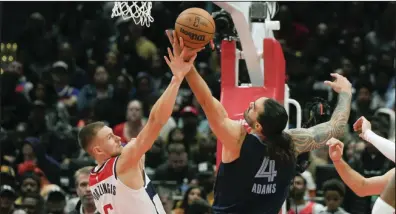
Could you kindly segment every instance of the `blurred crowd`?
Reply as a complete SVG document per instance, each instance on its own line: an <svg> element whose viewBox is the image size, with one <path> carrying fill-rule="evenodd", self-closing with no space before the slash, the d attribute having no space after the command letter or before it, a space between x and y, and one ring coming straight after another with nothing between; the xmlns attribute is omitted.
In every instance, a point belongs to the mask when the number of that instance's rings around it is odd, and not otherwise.
<svg viewBox="0 0 396 214"><path fill-rule="evenodd" d="M80 128L93 121L105 121L125 143L137 136L145 124L151 108L172 77L163 57L169 44L165 35L165 29L173 28L177 15L188 7L200 7L209 11L220 10L210 2L154 2L152 12L155 21L149 28L137 26L133 22L110 18L113 2L30 2L20 3L4 2L1 15L3 20L1 46L1 145L0 149L1 161L0 213L56 214L71 213L97 213L88 186L88 175L95 163L78 145L77 134ZM396 2L325 2L296 3L281 2L275 19L281 21L281 30L274 33L283 48L286 60L287 83L290 88L291 97L297 100L303 107L310 106L314 97L319 97L331 109L338 97L322 82L330 78L329 73L336 72L342 74L352 82L354 90L350 124L363 115L371 121L375 133L387 138L392 137L389 118L378 113L378 109L395 110L395 48ZM215 176L216 140L200 107L188 86L184 84L181 89L172 116L162 130L160 136L146 156L146 171L157 187L157 191L167 212L176 214L209 213L213 197L213 187ZM324 206L338 206L350 213L369 214L377 196L359 197L343 184L332 167L326 147L307 154L309 164L308 169L294 179L290 194L293 204L308 204L314 214ZM345 160L357 171L366 177L381 175L394 166L372 146L360 139L349 126L342 140L345 144ZM196 61L196 67L208 84L216 98L220 97L220 61L218 52L207 49L200 53ZM290 110L291 129L296 118L292 106ZM303 111L304 122L308 125L309 111ZM301 213L296 210L288 202L289 213ZM339 200L330 200L326 196L329 191Z"/></svg>

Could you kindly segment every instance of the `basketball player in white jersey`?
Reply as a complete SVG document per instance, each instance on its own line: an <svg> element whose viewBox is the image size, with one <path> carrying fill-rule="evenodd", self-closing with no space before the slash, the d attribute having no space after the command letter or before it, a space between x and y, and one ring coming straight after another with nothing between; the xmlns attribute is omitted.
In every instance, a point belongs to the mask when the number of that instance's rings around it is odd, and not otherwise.
<svg viewBox="0 0 396 214"><path fill-rule="evenodd" d="M380 196L376 201L374 205L372 210L372 214L395 214L395 185L396 187L395 180L395 175L394 173L392 178L388 183L388 184L385 189L381 194Z"/></svg>
<svg viewBox="0 0 396 214"><path fill-rule="evenodd" d="M352 169L342 158L344 144L339 140L332 138L327 143L329 146L329 154L337 171L342 179L357 195L361 197L381 194L375 203L372 210L372 214L395 214L395 167L383 175L369 178L365 178ZM365 117L360 117L353 126L355 131L360 133L359 136L376 147L381 153L389 159L395 162L395 143L388 140L377 135L371 131L371 124Z"/></svg>
<svg viewBox="0 0 396 214"><path fill-rule="evenodd" d="M381 153L391 161L395 162L395 143L389 140L375 134L371 129L371 123L364 117L360 117L355 123L353 127L355 131L360 132L359 136L376 147ZM372 209L372 214L395 214L395 172L393 172L393 175L379 197L376 201Z"/></svg>
<svg viewBox="0 0 396 214"><path fill-rule="evenodd" d="M89 185L97 210L102 214L123 214L127 213L146 214L166 214L161 202L144 170L144 154L150 149L157 138L163 126L168 120L173 110L177 94L180 86L186 74L191 68L196 57L196 53L188 62L184 62L184 51L180 54L173 55L168 47L169 60L166 56L165 60L171 69L173 74L172 80L164 92L152 108L149 118L145 126L136 138L131 140L125 147L122 147L120 137L116 136L111 129L101 122L97 122L89 124L83 128L78 135L80 146L95 159L98 164L91 173L89 180Z"/></svg>

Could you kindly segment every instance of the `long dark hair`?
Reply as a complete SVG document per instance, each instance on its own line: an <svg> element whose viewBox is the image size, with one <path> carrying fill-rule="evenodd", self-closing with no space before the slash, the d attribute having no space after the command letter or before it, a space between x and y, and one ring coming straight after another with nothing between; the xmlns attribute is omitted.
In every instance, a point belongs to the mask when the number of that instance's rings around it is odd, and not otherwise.
<svg viewBox="0 0 396 214"><path fill-rule="evenodd" d="M283 131L285 128L288 121L288 115L285 108L279 103L273 99L268 99L264 101L264 112L259 115L257 120L262 127L262 133L267 141L268 143L268 148L270 156L281 157L282 160L295 160L295 150L292 141L291 136Z"/></svg>
<svg viewBox="0 0 396 214"><path fill-rule="evenodd" d="M193 185L195 186L190 186L184 194L184 196L182 202L180 206L180 208L184 209L185 213L187 213L189 209L188 198L189 193L194 189L199 189L201 193L201 198L206 199L206 195L204 191L201 187L197 186Z"/></svg>

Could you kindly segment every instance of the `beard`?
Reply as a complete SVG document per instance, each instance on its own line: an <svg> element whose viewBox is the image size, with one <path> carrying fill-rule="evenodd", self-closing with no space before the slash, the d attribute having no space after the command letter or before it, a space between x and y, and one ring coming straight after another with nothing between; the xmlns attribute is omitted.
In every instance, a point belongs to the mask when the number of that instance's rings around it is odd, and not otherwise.
<svg viewBox="0 0 396 214"><path fill-rule="evenodd" d="M290 192L290 196L295 200L299 200L303 199L304 195L305 195L305 191L299 190L292 188Z"/></svg>
<svg viewBox="0 0 396 214"><path fill-rule="evenodd" d="M371 100L357 100L357 103L361 110L362 109L368 109L370 108Z"/></svg>
<svg viewBox="0 0 396 214"><path fill-rule="evenodd" d="M249 109L245 110L245 111L243 115L246 122L249 126L249 127L253 128L253 123L254 123L248 116Z"/></svg>

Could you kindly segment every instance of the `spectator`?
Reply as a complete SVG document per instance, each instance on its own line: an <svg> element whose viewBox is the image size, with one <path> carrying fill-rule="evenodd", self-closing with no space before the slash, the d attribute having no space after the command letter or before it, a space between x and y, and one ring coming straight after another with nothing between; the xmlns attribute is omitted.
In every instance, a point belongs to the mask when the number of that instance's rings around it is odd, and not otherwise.
<svg viewBox="0 0 396 214"><path fill-rule="evenodd" d="M168 214L175 214L172 210L173 206L174 206L171 194L169 193L165 193L159 192L159 196L165 211Z"/></svg>
<svg viewBox="0 0 396 214"><path fill-rule="evenodd" d="M77 170L74 176L75 180L75 185L77 194L79 198L74 208L69 214L92 214L97 213L93 198L90 191L88 183L89 183L89 175L93 168L94 167L88 166Z"/></svg>
<svg viewBox="0 0 396 214"><path fill-rule="evenodd" d="M130 20L127 21L120 18L116 21L120 24L119 25L120 36L118 40L118 48L122 54L125 54L127 58L126 63L127 70L136 72L135 74L141 71L148 70L152 67L154 59L158 58L158 51L156 45L143 35L144 28L141 26Z"/></svg>
<svg viewBox="0 0 396 214"><path fill-rule="evenodd" d="M28 95L33 86L32 82L28 81L25 75L24 76L23 64L22 66L21 62L15 61L11 63L10 63L8 67L8 72L15 72L18 76L19 77L17 86L16 91L21 93L25 95L28 99Z"/></svg>
<svg viewBox="0 0 396 214"><path fill-rule="evenodd" d="M41 184L40 177L35 174L32 172L27 172L21 175L20 184L21 182L20 191L20 197L17 198L15 202L16 205L22 205L24 197L29 194L39 194L41 186Z"/></svg>
<svg viewBox="0 0 396 214"><path fill-rule="evenodd" d="M95 105L95 101L102 99L108 98L112 98L114 90L113 86L109 81L109 75L105 67L101 66L96 66L95 71L93 78L93 84L86 85L82 88L78 97L78 101L77 106L79 111L81 111L87 108L93 107Z"/></svg>
<svg viewBox="0 0 396 214"><path fill-rule="evenodd" d="M200 133L198 131L198 110L195 108L191 106L186 106L181 110L180 114L181 116L180 125L182 128L183 133L184 137L184 142L189 154L195 155L199 150L199 140L203 138L202 137Z"/></svg>
<svg viewBox="0 0 396 214"><path fill-rule="evenodd" d="M133 94L136 90L134 86L133 78L124 70L122 71L126 73L123 73L116 77L115 84L115 88L113 97L112 102L112 108L114 111L112 117L109 122L112 127L120 123L125 121L126 115L125 109L127 109L128 103L132 100Z"/></svg>
<svg viewBox="0 0 396 214"><path fill-rule="evenodd" d="M59 45L58 50L58 62L64 62L66 66L66 72L68 73L67 77L68 76L67 80L70 85L77 88L77 89L81 89L82 87L88 83L87 73L76 64L76 60L74 56L75 55L72 47L70 43L64 42Z"/></svg>
<svg viewBox="0 0 396 214"><path fill-rule="evenodd" d="M14 204L14 200L15 200L17 195L15 191L11 186L7 185L2 185L0 188L0 213L9 214L26 214L23 210L19 210L15 208Z"/></svg>
<svg viewBox="0 0 396 214"><path fill-rule="evenodd" d="M58 126L67 127L69 123L70 116L68 111L66 105L58 101L58 97L55 89L52 85L46 84L43 82L37 82L31 91L29 95L30 100L34 102L39 103L45 104L46 111L45 116L46 125L49 130L56 130Z"/></svg>
<svg viewBox="0 0 396 214"><path fill-rule="evenodd" d="M326 207L324 207L322 211L318 212L321 214L350 214L344 210L341 206L342 205L345 194L345 186L340 180L332 179L327 181L323 184L323 192L325 200L325 203Z"/></svg>
<svg viewBox="0 0 396 214"><path fill-rule="evenodd" d="M43 78L49 78L45 76L46 71L50 69L50 63L53 59L55 48L53 44L55 44L52 35L47 33L46 24L47 20L40 12L35 12L30 14L26 21L20 37L15 40L18 41L19 47L17 55L25 66L26 75L30 78L33 83L34 83Z"/></svg>
<svg viewBox="0 0 396 214"><path fill-rule="evenodd" d="M143 117L143 107L141 102L137 100L133 100L131 101L130 101L127 107L126 116L127 121L123 123L119 124L114 127L114 134L120 137L122 142L125 143L129 142L132 138L136 138L145 125L147 121L146 122L147 119Z"/></svg>
<svg viewBox="0 0 396 214"><path fill-rule="evenodd" d="M194 186L190 187L189 187L187 191L184 194L183 200L176 205L176 209L174 211L175 214L183 214L192 213L195 209L191 207L194 201L205 198L206 197L203 192L203 191L200 187Z"/></svg>
<svg viewBox="0 0 396 214"><path fill-rule="evenodd" d="M149 114L148 102L152 96L155 96L155 93L153 87L152 79L150 75L148 73L144 72L139 72L136 77L136 92L133 96L133 98L139 100L143 103L144 115L146 118Z"/></svg>
<svg viewBox="0 0 396 214"><path fill-rule="evenodd" d="M66 197L65 193L58 187L54 187L56 188L53 188L48 192L46 198L45 196L46 212L48 214L66 214L64 210L66 205Z"/></svg>
<svg viewBox="0 0 396 214"><path fill-rule="evenodd" d="M106 53L104 66L109 73L110 75L111 82L116 82L117 76L118 78L121 74L122 76L122 71L126 69L125 68L121 68L121 63L120 65L118 56L119 57L115 51L110 51Z"/></svg>
<svg viewBox="0 0 396 214"><path fill-rule="evenodd" d="M18 173L21 175L24 171L34 170L37 168L43 173L42 175L49 179L48 181L55 184L59 184L60 180L59 173L60 175L60 167L59 163L45 153L45 150L43 146L37 138L26 138L23 144L21 149L22 153L17 158L16 163L20 165L18 165Z"/></svg>
<svg viewBox="0 0 396 214"><path fill-rule="evenodd" d="M58 101L66 106L71 114L75 115L76 111L77 99L80 91L77 89L71 86L69 81L70 73L68 66L65 62L61 61L58 61L53 64L51 72L52 78L52 80L58 96Z"/></svg>
<svg viewBox="0 0 396 214"><path fill-rule="evenodd" d="M174 143L169 145L168 146L168 161L162 164L156 169L155 174L153 180L172 181L176 181L180 186L184 179L192 180L196 175L196 168L194 165L190 164L188 158L188 154L184 145L179 143Z"/></svg>
<svg viewBox="0 0 396 214"><path fill-rule="evenodd" d="M166 161L166 153L164 143L161 138L158 138L154 143L152 147L146 154L145 162L146 160L145 166L146 172L149 176L153 174L154 174L155 169L161 164Z"/></svg>
<svg viewBox="0 0 396 214"><path fill-rule="evenodd" d="M185 140L184 142L184 131L183 133L182 129L176 127L172 129L169 133L168 138L166 144L176 143L180 143L184 144Z"/></svg>
<svg viewBox="0 0 396 214"><path fill-rule="evenodd" d="M307 190L307 181L300 175L296 175L294 178L293 185L291 186L290 195L290 207L288 211L288 214L296 214L298 213L303 214L301 213L308 214L319 214L320 210L324 209L323 208L323 205L311 201L307 201L304 197Z"/></svg>
<svg viewBox="0 0 396 214"><path fill-rule="evenodd" d="M363 116L371 119L373 115L376 108L372 102L372 98L373 88L372 84L367 82L368 83L360 83L360 84L356 86L356 92L357 92L356 96L356 100L352 102L351 110L352 110L350 121L356 121L359 117Z"/></svg>
<svg viewBox="0 0 396 214"><path fill-rule="evenodd" d="M208 204L208 202L201 198L198 199L193 201L191 205L190 204L190 209L186 212L184 213L189 214L211 214L212 212L212 210L210 204Z"/></svg>
<svg viewBox="0 0 396 214"><path fill-rule="evenodd" d="M217 145L216 139L210 138L201 138L198 142L199 147L197 152L194 154L195 153L191 153L192 158L194 161L194 162L198 164L203 163L208 163L214 165L216 161L216 143Z"/></svg>
<svg viewBox="0 0 396 214"><path fill-rule="evenodd" d="M314 198L316 195L316 184L313 178L311 173L307 170L302 173L301 172L301 176L305 179L307 183L306 188L307 190L304 196L310 200L314 200Z"/></svg>
<svg viewBox="0 0 396 214"><path fill-rule="evenodd" d="M44 214L44 202L42 197L37 193L28 193L22 198L22 202L21 206L27 213L28 214Z"/></svg>
<svg viewBox="0 0 396 214"><path fill-rule="evenodd" d="M12 129L16 127L18 123L23 122L29 117L30 111L30 107L29 102L25 96L22 93L15 91L18 81L18 74L14 72L5 72L2 76L2 83L1 90L2 88L1 99L1 103L2 101L1 107L2 113L1 126L7 130Z"/></svg>
<svg viewBox="0 0 396 214"><path fill-rule="evenodd" d="M15 180L17 179L16 176L14 169L12 167L5 165L1 165L0 168L0 180L2 185L8 185L15 189L16 185L16 181Z"/></svg>

